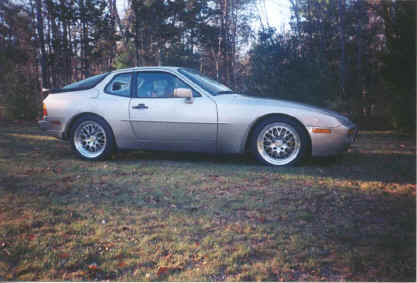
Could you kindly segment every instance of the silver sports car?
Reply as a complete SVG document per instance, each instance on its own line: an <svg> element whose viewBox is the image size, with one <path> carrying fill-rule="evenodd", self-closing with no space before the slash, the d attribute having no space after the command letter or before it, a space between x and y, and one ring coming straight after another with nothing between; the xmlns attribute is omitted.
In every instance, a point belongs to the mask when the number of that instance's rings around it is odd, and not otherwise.
<svg viewBox="0 0 417 283"><path fill-rule="evenodd" d="M115 149L131 149L225 153L238 153L251 152L261 162L268 165L280 166L297 164L307 156L325 156L337 154L346 150L353 141L357 131L355 125L347 118L335 112L298 103L279 100L257 98L239 95L226 86L203 75L192 69L177 67L136 67L97 75L50 92L43 102L43 118L39 123L41 128L51 135L70 141L73 149L82 159L97 160L107 158Z"/></svg>

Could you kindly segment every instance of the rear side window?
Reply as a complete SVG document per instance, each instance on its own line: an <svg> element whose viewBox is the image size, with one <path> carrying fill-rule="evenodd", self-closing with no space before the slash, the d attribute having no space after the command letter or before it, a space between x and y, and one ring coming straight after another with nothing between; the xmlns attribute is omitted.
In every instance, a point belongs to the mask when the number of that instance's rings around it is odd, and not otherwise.
<svg viewBox="0 0 417 283"><path fill-rule="evenodd" d="M106 77L109 73L103 73L105 74L96 75L80 81L64 86L61 90L62 91L69 91L82 90L89 89L94 87Z"/></svg>
<svg viewBox="0 0 417 283"><path fill-rule="evenodd" d="M130 73L125 73L117 75L105 86L104 92L109 94L126 97L130 97L132 74Z"/></svg>

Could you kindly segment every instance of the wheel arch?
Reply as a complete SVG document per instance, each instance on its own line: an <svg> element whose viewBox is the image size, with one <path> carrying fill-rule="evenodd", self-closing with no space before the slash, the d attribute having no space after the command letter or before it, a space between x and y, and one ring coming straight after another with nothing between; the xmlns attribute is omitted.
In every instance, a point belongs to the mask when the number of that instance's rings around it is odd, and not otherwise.
<svg viewBox="0 0 417 283"><path fill-rule="evenodd" d="M117 142L112 128L109 122L103 117L102 116L95 113L89 112L83 112L73 116L67 124L64 133L64 139L69 139L70 137L71 130L75 122L80 118L85 115L94 116L99 118L103 120L109 127L111 131L111 133L113 137L114 142L117 148Z"/></svg>
<svg viewBox="0 0 417 283"><path fill-rule="evenodd" d="M275 118L277 119L282 118L290 120L296 123L297 124L304 130L306 135L308 139L308 149L307 147L308 154L311 154L312 144L310 135L307 129L303 123L302 123L296 118L292 116L286 114L278 113L271 113L262 116L256 119L251 125L247 135L246 138L244 150L245 152L249 152L250 150L250 144L251 138L255 129L258 124L268 119Z"/></svg>

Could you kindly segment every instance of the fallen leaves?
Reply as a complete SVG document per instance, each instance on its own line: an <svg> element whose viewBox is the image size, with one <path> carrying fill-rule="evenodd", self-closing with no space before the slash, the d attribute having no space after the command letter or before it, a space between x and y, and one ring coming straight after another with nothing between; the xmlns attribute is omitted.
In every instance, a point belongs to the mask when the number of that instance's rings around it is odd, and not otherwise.
<svg viewBox="0 0 417 283"><path fill-rule="evenodd" d="M2 241L0 244L1 251L3 251L8 255L10 256L10 253L7 248L8 245L7 244L5 241Z"/></svg>
<svg viewBox="0 0 417 283"><path fill-rule="evenodd" d="M179 160L161 161L150 154L149 160L130 153L108 162L89 164L67 156L69 148L63 149L54 142L42 159L30 152L17 157L19 144L9 152L7 143L0 151L7 159L0 167L8 176L0 176L0 258L0 278L14 278L4 274L11 267L5 261L13 262L22 270L31 270L56 260L57 265L50 268L40 267L40 274L53 280L69 280L156 281L225 280L229 279L303 281L343 281L354 271L355 279L366 281L397 281L413 278L415 237L415 180L409 177L413 172L415 156L400 154L399 143L384 147L385 155L365 149L363 153L356 150L337 162L277 170L240 162L218 163ZM353 266L358 257L366 267L377 266L378 274L364 270L349 270L344 266ZM349 251L357 249L359 245L370 247L361 256L349 256ZM34 144L33 149L45 151L45 144ZM380 241L384 233L397 236ZM37 258L36 264L22 259ZM77 220L83 220L83 225L77 226ZM219 277L205 277L209 273ZM328 252L320 252L324 247Z"/></svg>
<svg viewBox="0 0 417 283"><path fill-rule="evenodd" d="M30 241L34 240L36 236L33 234L29 234L28 236L27 234L27 239Z"/></svg>
<svg viewBox="0 0 417 283"><path fill-rule="evenodd" d="M156 274L158 277L165 275L167 275L169 273L177 271L182 270L182 267L178 266L160 266L157 271Z"/></svg>
<svg viewBox="0 0 417 283"><path fill-rule="evenodd" d="M157 275L158 277L165 273L166 273L170 270L169 269L168 267L159 267L157 273Z"/></svg>
<svg viewBox="0 0 417 283"><path fill-rule="evenodd" d="M256 211L252 212L253 211L250 211L246 213L247 217L253 221L255 221L261 223L265 223L266 219L265 215L264 215L260 212Z"/></svg>
<svg viewBox="0 0 417 283"><path fill-rule="evenodd" d="M117 264L118 268L122 268L128 265L125 263L127 262L121 261Z"/></svg>
<svg viewBox="0 0 417 283"><path fill-rule="evenodd" d="M61 180L61 182L67 183L72 182L74 181L74 177L70 176L65 176L67 177L63 177Z"/></svg>
<svg viewBox="0 0 417 283"><path fill-rule="evenodd" d="M98 247L98 252L101 253L109 251L115 246L112 242L99 242L97 243Z"/></svg>
<svg viewBox="0 0 417 283"><path fill-rule="evenodd" d="M23 175L28 176L36 175L40 175L48 173L56 174L58 175L62 174L63 170L62 169L58 167L54 168L48 167L34 167L23 171Z"/></svg>
<svg viewBox="0 0 417 283"><path fill-rule="evenodd" d="M91 263L93 264L88 265L88 269L92 271L98 270L97 269L97 264L95 263Z"/></svg>
<svg viewBox="0 0 417 283"><path fill-rule="evenodd" d="M70 257L70 254L66 252L61 252L63 253L59 253L58 256L60 259L66 259Z"/></svg>

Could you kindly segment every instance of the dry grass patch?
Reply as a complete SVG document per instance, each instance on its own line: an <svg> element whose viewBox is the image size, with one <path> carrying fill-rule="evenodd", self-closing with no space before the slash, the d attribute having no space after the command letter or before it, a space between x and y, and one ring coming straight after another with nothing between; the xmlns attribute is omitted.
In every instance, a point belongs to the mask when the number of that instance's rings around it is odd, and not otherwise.
<svg viewBox="0 0 417 283"><path fill-rule="evenodd" d="M198 154L126 152L114 155L112 160L104 162L87 162L77 159L66 142L45 137L33 123L23 124L0 124L0 280L36 280L199 281L347 281L416 281L415 142L413 138L382 132L364 132L352 149L341 158L329 159L315 159L301 167L276 169L262 166L246 156L211 156Z"/></svg>

